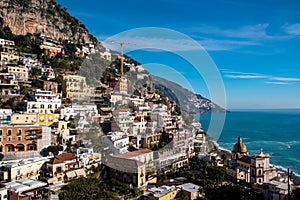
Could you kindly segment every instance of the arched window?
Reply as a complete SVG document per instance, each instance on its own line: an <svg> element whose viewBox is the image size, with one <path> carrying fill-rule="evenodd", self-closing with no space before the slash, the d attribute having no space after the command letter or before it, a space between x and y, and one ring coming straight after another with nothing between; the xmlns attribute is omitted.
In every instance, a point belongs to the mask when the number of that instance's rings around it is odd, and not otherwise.
<svg viewBox="0 0 300 200"><path fill-rule="evenodd" d="M261 175L262 173L261 169L260 171L259 169L258 174Z"/></svg>

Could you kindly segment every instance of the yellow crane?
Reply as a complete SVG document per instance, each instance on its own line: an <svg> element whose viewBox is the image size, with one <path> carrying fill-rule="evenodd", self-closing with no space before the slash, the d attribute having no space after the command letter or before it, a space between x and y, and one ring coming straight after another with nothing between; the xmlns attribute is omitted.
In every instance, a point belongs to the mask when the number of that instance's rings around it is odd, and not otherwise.
<svg viewBox="0 0 300 200"><path fill-rule="evenodd" d="M130 42L121 41L109 40L111 43L115 43L120 45L121 52L120 50L121 58L121 75L122 79L124 75L124 68L123 70L124 60L124 45L127 44L131 44L136 45L136 43Z"/></svg>

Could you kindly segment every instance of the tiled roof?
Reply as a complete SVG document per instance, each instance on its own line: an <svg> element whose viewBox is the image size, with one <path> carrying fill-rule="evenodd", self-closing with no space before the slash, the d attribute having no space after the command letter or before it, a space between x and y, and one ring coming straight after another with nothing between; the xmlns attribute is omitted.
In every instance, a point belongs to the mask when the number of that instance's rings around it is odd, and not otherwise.
<svg viewBox="0 0 300 200"><path fill-rule="evenodd" d="M76 159L76 156L71 153L65 153L57 155L49 161L51 162L49 163L53 164L57 164L62 163L66 161Z"/></svg>
<svg viewBox="0 0 300 200"><path fill-rule="evenodd" d="M145 149L139 149L139 150L131 152L129 152L122 154L114 155L114 157L123 158L130 158L138 156L144 154L153 152L151 151L153 150Z"/></svg>

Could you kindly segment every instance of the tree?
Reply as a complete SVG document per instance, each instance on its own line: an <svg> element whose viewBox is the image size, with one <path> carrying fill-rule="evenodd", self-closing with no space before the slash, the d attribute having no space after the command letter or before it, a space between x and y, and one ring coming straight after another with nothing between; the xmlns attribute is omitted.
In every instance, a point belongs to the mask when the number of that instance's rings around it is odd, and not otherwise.
<svg viewBox="0 0 300 200"><path fill-rule="evenodd" d="M59 152L60 151L64 150L63 149L63 147L58 145L56 146L49 146L47 147L47 151L53 153L53 155L57 155Z"/></svg>
<svg viewBox="0 0 300 200"><path fill-rule="evenodd" d="M66 152L71 153L72 152L72 148L73 144L72 146L72 140L70 139L66 141L66 147L67 145L66 150Z"/></svg>
<svg viewBox="0 0 300 200"><path fill-rule="evenodd" d="M31 71L31 73L35 80L39 78L38 77L42 75L42 70L39 68L32 68Z"/></svg>
<svg viewBox="0 0 300 200"><path fill-rule="evenodd" d="M0 161L3 161L1 160L5 157L4 156L1 152L0 155Z"/></svg>
<svg viewBox="0 0 300 200"><path fill-rule="evenodd" d="M221 157L222 160L224 164L225 164L225 163L227 159L227 157L225 153L223 153Z"/></svg>

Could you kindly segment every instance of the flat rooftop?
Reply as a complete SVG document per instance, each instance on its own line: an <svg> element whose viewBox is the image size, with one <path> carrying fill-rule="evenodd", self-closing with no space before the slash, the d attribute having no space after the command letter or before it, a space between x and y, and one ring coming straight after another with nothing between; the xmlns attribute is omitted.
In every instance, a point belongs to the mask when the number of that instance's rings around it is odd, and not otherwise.
<svg viewBox="0 0 300 200"><path fill-rule="evenodd" d="M25 178L27 179L17 180L19 181L10 182L5 184L7 189L10 189L16 193L23 192L24 192L38 188L42 187L47 186L47 183L33 179L31 179Z"/></svg>

